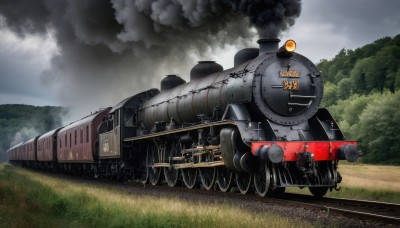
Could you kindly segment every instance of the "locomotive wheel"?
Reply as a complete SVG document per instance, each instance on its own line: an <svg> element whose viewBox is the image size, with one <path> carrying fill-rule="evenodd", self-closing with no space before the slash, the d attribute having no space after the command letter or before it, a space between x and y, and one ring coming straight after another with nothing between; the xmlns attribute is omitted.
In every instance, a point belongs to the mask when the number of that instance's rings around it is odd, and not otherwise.
<svg viewBox="0 0 400 228"><path fill-rule="evenodd" d="M187 169L182 169L182 175L185 186L190 189L194 188L195 184L196 184L197 176L197 169L195 168L185 168Z"/></svg>
<svg viewBox="0 0 400 228"><path fill-rule="evenodd" d="M147 168L148 174L148 178L150 182L152 185L156 185L160 183L161 170L162 169L153 167L153 164L159 162L158 147L156 144L152 144L154 145L150 145L148 151L148 164Z"/></svg>
<svg viewBox="0 0 400 228"><path fill-rule="evenodd" d="M236 172L235 175L236 183L239 190L242 194L247 194L250 189L252 181L252 179L253 179L251 174L244 172Z"/></svg>
<svg viewBox="0 0 400 228"><path fill-rule="evenodd" d="M254 176L254 186L257 193L259 195L264 198L267 194L269 190L271 180L269 167L267 162L260 162L258 166L258 170Z"/></svg>
<svg viewBox="0 0 400 228"><path fill-rule="evenodd" d="M168 185L168 186L173 187L177 184L178 178L179 170L175 169L174 166L171 165L170 167L165 167L164 170L164 177ZM165 162L172 164L172 158L177 155L179 151L176 143L172 143L167 149L166 153L166 157Z"/></svg>
<svg viewBox="0 0 400 228"><path fill-rule="evenodd" d="M200 179L202 184L206 190L210 190L213 186L215 182L216 176L216 168L214 167L210 167L212 168L201 168L199 169L199 173Z"/></svg>
<svg viewBox="0 0 400 228"><path fill-rule="evenodd" d="M165 167L164 170L164 177L168 185L168 186L173 187L177 184L178 177L179 171L172 166L168 167Z"/></svg>
<svg viewBox="0 0 400 228"><path fill-rule="evenodd" d="M322 198L327 192L329 188L330 187L309 187L309 191L317 198Z"/></svg>
<svg viewBox="0 0 400 228"><path fill-rule="evenodd" d="M222 167L218 167L217 172L217 179L218 185L220 189L223 192L227 192L229 189L233 178L233 172L229 170L224 166L220 166Z"/></svg>

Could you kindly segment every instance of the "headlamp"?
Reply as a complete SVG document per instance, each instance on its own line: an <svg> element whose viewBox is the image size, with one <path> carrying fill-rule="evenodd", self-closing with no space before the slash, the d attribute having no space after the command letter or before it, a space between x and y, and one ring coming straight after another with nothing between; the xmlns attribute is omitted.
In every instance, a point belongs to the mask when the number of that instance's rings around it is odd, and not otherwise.
<svg viewBox="0 0 400 228"><path fill-rule="evenodd" d="M294 40L290 39L286 41L284 47L287 52L294 52L296 48L296 44Z"/></svg>

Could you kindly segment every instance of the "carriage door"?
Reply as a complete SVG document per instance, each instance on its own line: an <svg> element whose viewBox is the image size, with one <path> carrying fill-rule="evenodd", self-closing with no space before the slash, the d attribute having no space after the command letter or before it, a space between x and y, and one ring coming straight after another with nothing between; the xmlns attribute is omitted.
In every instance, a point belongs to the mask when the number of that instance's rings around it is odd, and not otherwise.
<svg viewBox="0 0 400 228"><path fill-rule="evenodd" d="M114 127L112 137L114 148L113 147L114 156L119 156L120 154L120 117L120 109L119 109L114 112Z"/></svg>

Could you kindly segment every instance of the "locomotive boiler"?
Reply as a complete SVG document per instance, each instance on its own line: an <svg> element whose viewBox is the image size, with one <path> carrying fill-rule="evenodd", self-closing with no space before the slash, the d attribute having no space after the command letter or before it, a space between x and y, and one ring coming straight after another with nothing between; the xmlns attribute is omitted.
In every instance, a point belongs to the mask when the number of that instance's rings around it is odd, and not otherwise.
<svg viewBox="0 0 400 228"><path fill-rule="evenodd" d="M319 72L313 63L299 54L282 51L278 53L278 39L263 39L258 41L261 49L244 49L235 55L235 68L224 71L220 65L211 61L201 61L190 71L190 82L187 83L176 75L168 75L161 83L161 92L143 104L141 111L141 118L147 128L153 127L155 122L160 121L168 122L173 121L178 124L189 122L196 122L198 115L211 116L225 111L227 106L231 104L245 105L247 110L258 112L250 119L256 119L258 114L261 118L266 118L280 125L295 125L306 121L316 113L321 102L323 91L323 84Z"/></svg>

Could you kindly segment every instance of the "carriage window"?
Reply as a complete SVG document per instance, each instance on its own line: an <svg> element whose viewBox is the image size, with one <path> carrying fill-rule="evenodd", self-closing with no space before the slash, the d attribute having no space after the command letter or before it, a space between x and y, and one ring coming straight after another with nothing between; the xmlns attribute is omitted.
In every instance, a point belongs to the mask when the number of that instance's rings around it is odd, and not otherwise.
<svg viewBox="0 0 400 228"><path fill-rule="evenodd" d="M77 143L77 130L75 130L74 135L74 145L78 144Z"/></svg>
<svg viewBox="0 0 400 228"><path fill-rule="evenodd" d="M86 141L88 144L89 140L89 126L86 126Z"/></svg>
<svg viewBox="0 0 400 228"><path fill-rule="evenodd" d="M72 146L72 134L71 132L69 136L70 140L69 139L70 143L69 147L71 148Z"/></svg>
<svg viewBox="0 0 400 228"><path fill-rule="evenodd" d="M81 128L80 133L80 142L82 145L83 141L83 131Z"/></svg>

